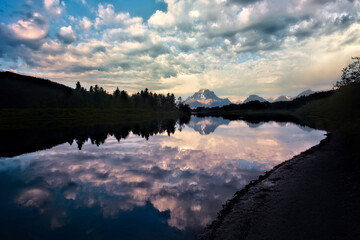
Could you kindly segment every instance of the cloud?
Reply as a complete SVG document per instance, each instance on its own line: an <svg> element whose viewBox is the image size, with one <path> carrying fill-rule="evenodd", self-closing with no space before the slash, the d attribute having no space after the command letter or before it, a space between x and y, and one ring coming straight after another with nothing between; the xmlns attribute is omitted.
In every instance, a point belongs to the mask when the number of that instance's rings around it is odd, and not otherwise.
<svg viewBox="0 0 360 240"><path fill-rule="evenodd" d="M65 2L61 2L58 0L44 0L44 6L48 13L52 16L57 18L57 17L61 16L65 8Z"/></svg>
<svg viewBox="0 0 360 240"><path fill-rule="evenodd" d="M77 37L71 26L67 26L69 27L61 27L57 35L58 37L63 43L68 44L75 42L77 39Z"/></svg>
<svg viewBox="0 0 360 240"><path fill-rule="evenodd" d="M87 17L83 17L80 22L81 23L79 23L81 27L85 30L89 30L91 28L92 24L92 23Z"/></svg>
<svg viewBox="0 0 360 240"><path fill-rule="evenodd" d="M162 11L157 10L155 14L148 20L148 22L150 26L161 27L168 27L172 26L175 22L175 18L172 14L168 13L167 14Z"/></svg>
<svg viewBox="0 0 360 240"><path fill-rule="evenodd" d="M36 188L32 188L34 189L30 189L22 191L20 195L16 198L15 202L25 207L39 208L43 208L47 203L49 203L51 195L47 190Z"/></svg>
<svg viewBox="0 0 360 240"><path fill-rule="evenodd" d="M44 19L40 13L34 13L31 17L25 20L19 20L15 23L7 25L8 30L10 33L12 38L20 40L37 40L42 39L47 36L48 30L48 24L46 20Z"/></svg>
<svg viewBox="0 0 360 240"><path fill-rule="evenodd" d="M132 18L128 12L122 13L124 12L116 13L115 14L115 9L113 5L112 4L108 4L105 6L100 3L98 6L98 10L96 19L95 20L95 25L94 23L95 28L98 28L102 26L111 27L124 27L128 26L132 24L140 23L142 22L142 18L138 17Z"/></svg>
<svg viewBox="0 0 360 240"><path fill-rule="evenodd" d="M86 0L76 0L79 1L84 5L88 5L87 4Z"/></svg>
<svg viewBox="0 0 360 240"><path fill-rule="evenodd" d="M8 24L0 23L0 57L5 55L9 60L15 60L21 58L26 54L28 54L35 50L38 50L45 41L48 36L49 28L49 24L47 20L39 13L36 12L32 14L29 14L26 18L18 20L17 22ZM27 59L22 58L26 61Z"/></svg>
<svg viewBox="0 0 360 240"><path fill-rule="evenodd" d="M324 139L324 132L315 130L310 133L293 124L288 124L282 127L275 123L266 123L258 127L255 132L242 121L233 121L228 124L219 126L212 134L204 136L188 127L176 132L170 137L161 134L151 137L148 141L133 134L119 142L113 137L107 138L105 145L97 146L87 141L80 152L75 145L62 144L51 149L32 153L21 159L5 159L2 170L13 171L18 181L25 180L30 189L15 189L21 193L14 201L26 207L55 210L51 216L60 217L51 226L56 227L64 225L72 212L61 214L58 205L49 206L51 202L55 203L67 201L71 201L70 207L101 209L104 217L114 217L122 210L130 210L137 206L143 206L149 201L160 212L169 211L168 225L179 229L192 228L201 229L215 217L223 202L230 198L235 191L263 172ZM294 138L301 140L302 144L288 140ZM213 122L212 118L206 118L204 123ZM58 193L55 200L52 192ZM47 188L38 188L39 185ZM17 185L22 188L22 184Z"/></svg>
<svg viewBox="0 0 360 240"><path fill-rule="evenodd" d="M159 10L158 10L149 18L148 22L149 26L156 28L166 28L164 29L173 28L179 28L182 30L189 30L192 28L191 23L200 14L196 11L192 11L194 6L192 1L188 0L177 1L173 0L164 0L168 5L167 13Z"/></svg>
<svg viewBox="0 0 360 240"><path fill-rule="evenodd" d="M255 4L257 2L262 1L264 0L228 0L229 3L233 3L242 5L246 5Z"/></svg>
<svg viewBox="0 0 360 240"><path fill-rule="evenodd" d="M65 8L62 1L44 1L45 9L11 24L1 23L0 28L1 41L0 52L6 62L17 64L19 58L23 64L21 68L34 70L39 75L72 84L73 78L82 72L80 79L86 85L97 83L111 90L118 86L133 92L145 87L164 93L173 92L187 96L202 87L212 88L220 97L225 95L235 100L245 97L252 92L268 97L295 94L306 84L311 84L305 88L316 87L320 90L331 87L332 82L338 77L335 73L340 70L351 56L350 52L359 47L358 34L354 29L359 25L360 2L344 0L310 0L306 1L286 0L223 0L202 1L198 0L164 0L168 6L166 10L158 10L146 21L139 17L133 16L122 8L120 12L111 4L98 4L90 7L93 15L79 16L64 16L61 21L50 21L42 17L51 11L63 15ZM300 76L309 76L309 80L302 79L291 73L311 68L310 62L304 54L316 53L320 59L329 55L328 46L338 46L332 50L334 59L342 59L341 63L332 62L332 75L319 79L319 72L312 76L306 72ZM277 79L269 83L259 85L264 79ZM55 29L59 29L56 37L52 35ZM320 80L316 86L312 82L316 79Z"/></svg>

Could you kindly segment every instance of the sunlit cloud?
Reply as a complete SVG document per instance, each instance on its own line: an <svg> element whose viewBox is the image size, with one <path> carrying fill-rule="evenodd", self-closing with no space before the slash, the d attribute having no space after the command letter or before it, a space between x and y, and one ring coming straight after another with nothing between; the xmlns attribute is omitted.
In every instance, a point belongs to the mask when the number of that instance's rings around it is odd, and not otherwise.
<svg viewBox="0 0 360 240"><path fill-rule="evenodd" d="M146 88L163 93L171 92L185 97L202 87L210 88L219 95L228 97L233 101L242 100L250 94L258 94L264 97L275 97L279 95L295 95L304 89L323 90L331 88L332 84L339 78L341 70L360 50L359 21L360 4L359 0L307 1L261 0L255 1L238 0L214 1L165 0L168 9L159 9L151 13L148 19L131 14L129 10L106 2L93 5L89 2L77 1L67 3L57 0L44 0L43 4L33 8L30 16L18 15L18 19L10 21L4 17L0 18L1 37L0 60L5 69L47 78L72 86L75 78L81 81L86 88L97 83L109 91L117 87L133 92ZM68 13L66 9L77 3L91 10ZM53 52L50 46L55 47Z"/></svg>

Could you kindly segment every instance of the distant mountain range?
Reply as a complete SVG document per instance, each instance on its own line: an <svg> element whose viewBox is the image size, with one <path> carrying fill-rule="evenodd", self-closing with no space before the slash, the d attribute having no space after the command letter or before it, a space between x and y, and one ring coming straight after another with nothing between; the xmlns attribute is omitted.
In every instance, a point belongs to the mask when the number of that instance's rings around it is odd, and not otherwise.
<svg viewBox="0 0 360 240"><path fill-rule="evenodd" d="M187 104L192 108L203 107L209 107L207 108L215 107L219 106L220 107L231 104L231 101L227 98L223 99L216 96L214 92L207 89L201 89L197 92L196 92L191 96L186 99L185 102Z"/></svg>
<svg viewBox="0 0 360 240"><path fill-rule="evenodd" d="M268 101L263 98L257 95L251 95L243 102L244 104L252 101L267 102L265 101Z"/></svg>
<svg viewBox="0 0 360 240"><path fill-rule="evenodd" d="M316 93L310 89L308 89L304 91L299 94L295 97L294 96L294 100L295 98L304 97L308 96L314 93Z"/></svg>
<svg viewBox="0 0 360 240"><path fill-rule="evenodd" d="M265 99L257 95L251 95L242 103L245 103L253 101L265 102L267 101L272 103L273 102L290 101L297 98L301 97L305 97L310 95L314 93L316 93L310 89L307 89L299 94L295 97L288 96L284 95L274 98L271 98Z"/></svg>
<svg viewBox="0 0 360 240"><path fill-rule="evenodd" d="M185 102L187 104L192 108L203 107L211 108L212 107L218 107L216 106L223 107L221 106L232 104L232 102L227 98L220 98L212 91L208 89L201 89L197 92L196 92L191 96L186 99ZM266 102L273 102L290 101L297 98L312 95L310 94L316 93L310 89L307 89L299 94L295 97L294 97L283 95L275 98L271 98L265 99L259 96L254 94L249 96L243 103L247 103L253 101ZM240 105L241 100L235 103Z"/></svg>
<svg viewBox="0 0 360 240"><path fill-rule="evenodd" d="M268 98L267 101L270 102L274 102L287 101L291 101L293 98L291 96L287 96L284 95L280 96L276 98Z"/></svg>

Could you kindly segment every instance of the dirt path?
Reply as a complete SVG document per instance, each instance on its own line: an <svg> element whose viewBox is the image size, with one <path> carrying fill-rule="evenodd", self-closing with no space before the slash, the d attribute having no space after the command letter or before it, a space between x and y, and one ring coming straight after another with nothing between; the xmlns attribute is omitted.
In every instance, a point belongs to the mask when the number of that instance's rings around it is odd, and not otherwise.
<svg viewBox="0 0 360 240"><path fill-rule="evenodd" d="M360 239L360 148L359 141L337 133L330 135L318 145L308 150L275 168L257 181L250 183L246 188L234 195L233 199L229 201L220 214L218 219L208 228L202 236L203 239L295 239Z"/></svg>

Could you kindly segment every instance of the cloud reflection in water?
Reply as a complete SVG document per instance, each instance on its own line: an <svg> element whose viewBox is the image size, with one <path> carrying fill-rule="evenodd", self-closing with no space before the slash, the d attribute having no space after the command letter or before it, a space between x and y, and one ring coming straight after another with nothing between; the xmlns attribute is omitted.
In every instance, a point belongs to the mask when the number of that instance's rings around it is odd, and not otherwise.
<svg viewBox="0 0 360 240"><path fill-rule="evenodd" d="M80 152L75 145L63 144L50 149L1 160L0 171L18 170L17 177L28 183L35 183L32 188L20 189L14 202L28 208L43 208L46 203L56 196L51 196L58 189L64 201L71 201L73 208L89 208L100 207L104 219L116 218L121 211L131 211L135 208L150 204L160 212L170 212L167 222L170 226L181 230L202 228L214 218L224 202L251 180L256 178L265 171L318 143L325 136L323 131L303 129L293 124L264 123L252 129L243 121L233 121L224 125L219 124L212 134L202 135L195 131L197 127L186 127L170 136L165 134L153 136L147 141L140 137L132 135L118 143L114 137L109 137L104 144L98 147L87 141ZM57 210L57 218L52 217L51 228L59 228L72 222L66 210ZM213 119L208 118L205 123Z"/></svg>

